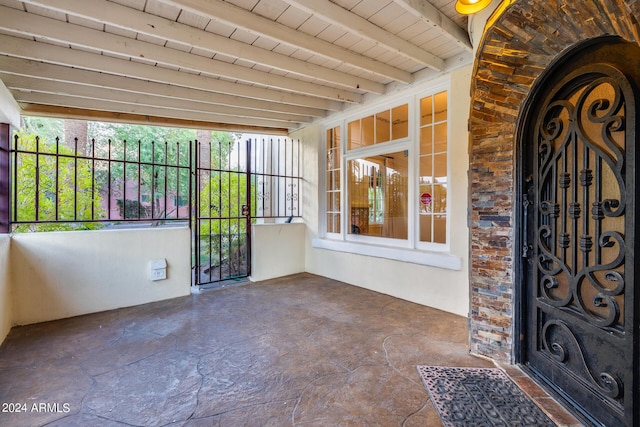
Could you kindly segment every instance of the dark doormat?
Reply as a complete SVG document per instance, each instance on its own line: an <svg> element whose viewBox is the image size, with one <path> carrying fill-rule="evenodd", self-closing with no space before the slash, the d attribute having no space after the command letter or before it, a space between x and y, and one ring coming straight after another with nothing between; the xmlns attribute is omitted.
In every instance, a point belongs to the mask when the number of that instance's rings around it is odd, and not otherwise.
<svg viewBox="0 0 640 427"><path fill-rule="evenodd" d="M439 414L445 427L452 427L471 426L475 427L494 426L512 427L516 426L555 427L556 425L502 370L495 368L458 368L452 367L418 366L418 370L431 399Z"/></svg>

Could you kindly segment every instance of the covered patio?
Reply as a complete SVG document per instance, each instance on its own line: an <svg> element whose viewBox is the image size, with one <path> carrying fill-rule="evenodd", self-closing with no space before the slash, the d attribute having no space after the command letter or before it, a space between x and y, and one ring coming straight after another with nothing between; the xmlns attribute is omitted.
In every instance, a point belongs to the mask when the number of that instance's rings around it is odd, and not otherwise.
<svg viewBox="0 0 640 427"><path fill-rule="evenodd" d="M634 287L638 263L637 128L640 124L640 0L83 0L0 0L0 402L43 403L48 411L28 414L33 425L437 425L438 420L414 365L501 366L562 425L576 424L531 378L541 384L586 425L639 425L640 311ZM296 140L295 177L284 173L280 195L256 190L250 168L237 165L236 187L263 200L284 199L285 216L257 218L249 201L213 218L224 203L212 197L211 183L232 172L217 167L229 158L210 149L205 166L189 158L181 191L169 196L165 166L164 197L180 207L189 192L189 215L173 225L125 221L124 228L43 233L16 233L18 144L11 142L27 116L152 125L271 138L270 147L283 147L278 138ZM197 264L199 239L222 242L224 232L211 221L232 219L245 224L226 257L241 260L251 283L213 291L192 279L224 268L211 263ZM129 165L124 141L120 200L107 203L143 204L141 168L151 168L151 207L158 178L154 150L150 164ZM73 173L80 163L102 166L110 194L114 157L90 158L86 135L67 145ZM78 192L77 180L58 180L58 160L50 161L56 167L55 191L33 192L35 201L60 206L59 186ZM22 414L0 413L0 425L24 425ZM128 172L137 169L138 191L127 192ZM286 149L263 157L293 159ZM475 4L470 15L460 13L459 3ZM196 140L181 146L201 154ZM38 166L41 154L23 153ZM75 195L72 218L78 219ZM196 197L208 187L208 198Z"/></svg>
<svg viewBox="0 0 640 427"><path fill-rule="evenodd" d="M300 274L267 281L243 284L186 297L13 329L0 350L0 401L26 403L28 412L1 413L2 426L46 425L51 426L334 426L355 425L406 426L436 426L442 423L417 373L416 364L468 367L494 367L493 361L469 355L467 326L465 318L314 275ZM578 425L576 421L516 368L505 367L517 383L531 394L559 425ZM56 405L55 410L31 411L34 402Z"/></svg>

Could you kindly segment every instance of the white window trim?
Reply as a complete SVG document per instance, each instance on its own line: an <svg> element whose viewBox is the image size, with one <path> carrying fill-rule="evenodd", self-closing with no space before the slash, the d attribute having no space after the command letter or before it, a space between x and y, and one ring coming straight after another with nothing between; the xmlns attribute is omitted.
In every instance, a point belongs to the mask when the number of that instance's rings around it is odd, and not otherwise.
<svg viewBox="0 0 640 427"><path fill-rule="evenodd" d="M412 201L419 197L419 189L416 178L419 170L419 144L418 131L420 99L444 91L451 92L450 78L443 78L429 85L427 89L407 95L398 96L357 111L339 120L328 123L322 128L321 140L322 158L320 166L321 176L319 191L321 195L319 227L321 231L320 236L312 239L312 247L316 248L381 258L453 270L462 270L462 257L450 253L451 235L451 207L448 193L446 239L446 244L424 242L420 242L418 233L419 209L411 209ZM344 210L348 191L345 185L345 174L347 161L386 151L399 151L409 149L409 192L408 239L397 239L350 234L346 228L349 222ZM348 122L373 114L382 109L395 107L405 103L409 105L410 121L408 137L370 146L347 150ZM341 151L341 233L326 233L326 131L340 125ZM447 183L451 185L451 158L449 154L451 149L451 118L448 114L447 123L448 146L447 151Z"/></svg>
<svg viewBox="0 0 640 427"><path fill-rule="evenodd" d="M312 241L312 247L316 248L349 253L411 263L421 265L430 266L453 270L462 270L462 257L444 252L431 252L410 248L403 248L386 246L375 244L365 244L358 242L340 240L336 240L325 238L314 238Z"/></svg>

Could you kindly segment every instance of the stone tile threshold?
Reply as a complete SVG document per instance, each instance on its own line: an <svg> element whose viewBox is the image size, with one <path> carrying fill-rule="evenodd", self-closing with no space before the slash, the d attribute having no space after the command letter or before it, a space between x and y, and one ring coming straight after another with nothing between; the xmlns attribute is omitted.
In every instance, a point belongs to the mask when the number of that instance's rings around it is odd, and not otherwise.
<svg viewBox="0 0 640 427"><path fill-rule="evenodd" d="M497 367L505 371L507 374L549 417L554 422L560 427L581 427L584 425L579 421L563 406L553 397L546 392L543 388L528 375L517 365L509 365L496 363Z"/></svg>

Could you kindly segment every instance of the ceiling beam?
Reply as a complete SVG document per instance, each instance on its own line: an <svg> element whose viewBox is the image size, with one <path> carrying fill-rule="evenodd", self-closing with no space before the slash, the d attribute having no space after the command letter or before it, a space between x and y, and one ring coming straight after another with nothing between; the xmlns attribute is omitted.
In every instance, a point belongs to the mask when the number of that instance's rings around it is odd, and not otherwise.
<svg viewBox="0 0 640 427"><path fill-rule="evenodd" d="M98 110L121 113L166 117L176 119L226 123L240 125L253 125L267 127L281 128L286 127L292 129L298 128L300 124L262 119L241 117L188 111L187 112L165 108L147 106L111 101L98 101L91 99L64 95L50 94L38 92L24 92L16 90L10 91L18 103L28 103L85 109Z"/></svg>
<svg viewBox="0 0 640 427"><path fill-rule="evenodd" d="M256 114L263 111L285 113L293 115L316 117L323 117L327 114L321 109L257 100L217 93L210 92L161 83L108 74L33 61L25 59L4 56L0 56L0 72L9 73L15 75L68 83L120 90L134 93L161 96L173 99L206 103L218 106L227 106L253 109Z"/></svg>
<svg viewBox="0 0 640 427"><path fill-rule="evenodd" d="M85 98L93 100L99 105L104 101L113 101L143 106L164 108L181 112L193 112L250 118L257 118L292 123L313 121L310 117L292 115L269 111L264 111L228 106L221 106L192 100L174 99L161 96L124 91L111 88L93 87L89 90L82 84L57 81L8 74L0 72L0 79L8 88L24 92L36 92Z"/></svg>
<svg viewBox="0 0 640 427"><path fill-rule="evenodd" d="M344 29L385 47L403 56L413 60L435 70L440 71L444 70L444 61L440 58L366 20L358 15L347 10L334 3L327 0L283 0L288 4L304 10L330 23L338 26Z"/></svg>
<svg viewBox="0 0 640 427"><path fill-rule="evenodd" d="M6 7L0 6L0 29L21 34L53 40L58 42L108 53L136 58L142 58L159 63L192 71L252 83L334 100L352 101L360 95L357 93L285 77L240 66L137 40L84 27Z"/></svg>
<svg viewBox="0 0 640 427"><path fill-rule="evenodd" d="M327 58L340 61L363 70L407 84L414 82L411 74L405 71L376 60L351 51L326 41L296 30L279 23L258 15L234 5L220 0L210 0L206 2L199 0L157 0L163 3L234 26L239 27L253 34L266 37L292 47L302 49Z"/></svg>
<svg viewBox="0 0 640 427"><path fill-rule="evenodd" d="M331 85L339 85L351 90L355 89L378 94L384 93L384 85L367 79L331 69L287 56L180 23L111 2L102 0L22 0L25 2L98 22L198 48L211 52L211 56L216 53L246 60L287 72L320 80Z"/></svg>
<svg viewBox="0 0 640 427"><path fill-rule="evenodd" d="M472 52L473 48L470 41L468 33L430 3L423 0L393 0L408 11L420 19L441 31L442 34L454 41L468 52Z"/></svg>
<svg viewBox="0 0 640 427"><path fill-rule="evenodd" d="M232 124L226 123L179 119L146 115L132 114L66 107L37 104L24 103L20 104L22 115L33 116L39 116L112 122L120 123L148 125L194 129L217 130L231 132L241 132L280 135L288 136L289 130L285 128L276 128L257 126Z"/></svg>
<svg viewBox="0 0 640 427"><path fill-rule="evenodd" d="M162 83L170 84L204 91L213 92L254 99L333 111L338 111L343 107L341 102L243 84L225 81L206 76L193 74L170 69L97 54L4 35L0 35L0 53L36 61L42 61L65 66ZM360 96L357 101L362 101Z"/></svg>

